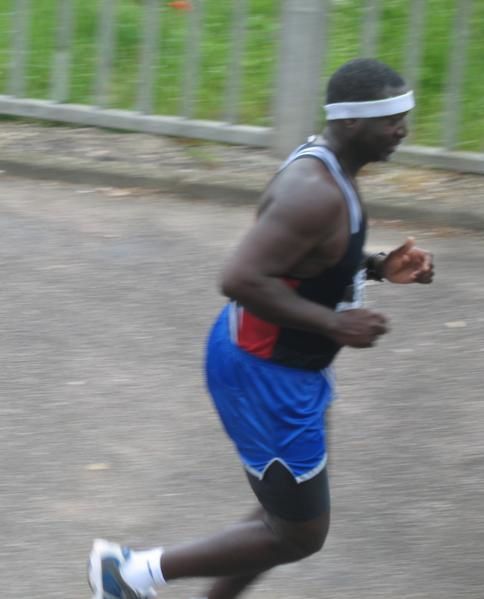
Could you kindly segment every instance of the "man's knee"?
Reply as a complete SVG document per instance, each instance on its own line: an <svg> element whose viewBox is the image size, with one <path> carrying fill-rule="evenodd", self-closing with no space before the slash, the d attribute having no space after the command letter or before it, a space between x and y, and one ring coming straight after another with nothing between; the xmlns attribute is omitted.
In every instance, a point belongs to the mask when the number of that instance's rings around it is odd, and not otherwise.
<svg viewBox="0 0 484 599"><path fill-rule="evenodd" d="M324 544L329 528L329 514L325 514L320 517L309 522L300 523L284 522L279 520L273 523L273 530L277 535L286 555L287 561L297 561L305 558L321 550Z"/></svg>
<svg viewBox="0 0 484 599"><path fill-rule="evenodd" d="M300 551L302 558L307 557L315 553L319 552L322 548L326 539L329 528L329 518L321 521L303 531L299 532L293 539L293 543Z"/></svg>

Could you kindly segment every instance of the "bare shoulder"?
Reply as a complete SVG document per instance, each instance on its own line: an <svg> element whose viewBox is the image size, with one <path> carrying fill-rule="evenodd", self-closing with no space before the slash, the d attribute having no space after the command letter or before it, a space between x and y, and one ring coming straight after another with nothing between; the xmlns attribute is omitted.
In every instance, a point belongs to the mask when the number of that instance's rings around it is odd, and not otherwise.
<svg viewBox="0 0 484 599"><path fill-rule="evenodd" d="M321 163L315 159L304 158L296 161L276 176L267 190L257 218L239 244L223 271L223 284L229 296L240 282L249 280L262 274L271 276L306 275L310 272L320 271L328 263L333 263L335 237L341 237L346 229L345 201L337 185Z"/></svg>
<svg viewBox="0 0 484 599"><path fill-rule="evenodd" d="M296 160L275 178L266 191L259 212L259 218L272 218L290 219L295 227L309 230L320 229L332 222L342 214L345 204L342 192L323 163L315 158L308 157Z"/></svg>

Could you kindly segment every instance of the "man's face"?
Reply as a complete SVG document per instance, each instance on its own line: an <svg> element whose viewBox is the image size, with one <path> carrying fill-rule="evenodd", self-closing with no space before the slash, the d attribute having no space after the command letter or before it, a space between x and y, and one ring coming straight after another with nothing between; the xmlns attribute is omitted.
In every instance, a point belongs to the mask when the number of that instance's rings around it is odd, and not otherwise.
<svg viewBox="0 0 484 599"><path fill-rule="evenodd" d="M408 131L407 126L407 112L390 116L364 119L359 119L358 127L353 140L359 153L369 162L382 161L386 161L397 148L400 143L406 136ZM401 88L387 87L382 95L382 99L400 95L406 93L407 88Z"/></svg>

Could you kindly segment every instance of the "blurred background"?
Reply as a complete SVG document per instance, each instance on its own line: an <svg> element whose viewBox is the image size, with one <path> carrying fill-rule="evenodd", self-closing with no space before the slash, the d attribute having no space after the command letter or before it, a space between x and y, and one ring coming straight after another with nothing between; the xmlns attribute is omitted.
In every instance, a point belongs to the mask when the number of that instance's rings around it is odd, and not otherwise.
<svg viewBox="0 0 484 599"><path fill-rule="evenodd" d="M484 79L482 75L484 8L483 0L179 0L0 0L0 92L8 96L116 109L253 127L243 133L206 124L202 134L192 129L192 135L272 147L284 152L320 125L325 83L330 73L347 60L364 54L382 59L404 75L417 93L418 104L413 117L411 144L479 152L484 149ZM0 112L58 120L80 120L79 113L60 112L39 103L35 108L0 101ZM172 133L174 124L158 121L159 132ZM190 122L176 131L188 136ZM134 128L127 115L120 126Z"/></svg>
<svg viewBox="0 0 484 599"><path fill-rule="evenodd" d="M431 286L368 285L368 306L388 314L392 329L372 351L345 350L336 364L338 398L332 409L330 456L333 524L324 552L264 577L249 595L258 599L482 599L484 595L482 488L484 465L483 339L484 171L484 0L0 0L0 334L0 581L4 592L32 599L89 598L85 566L93 538L103 537L138 547L170 545L209 534L244 516L255 503L237 458L211 406L203 378L204 343L214 317L225 301L215 283L224 260L251 222L260 193L287 151L321 126L325 84L332 71L354 56L377 56L404 74L418 95L410 139L390 163L374 165L359 178L371 221L369 251L391 250L411 235L436 257L436 278ZM204 582L190 580L173 584L159 596L184 599L203 596ZM410 156L418 167L399 164Z"/></svg>

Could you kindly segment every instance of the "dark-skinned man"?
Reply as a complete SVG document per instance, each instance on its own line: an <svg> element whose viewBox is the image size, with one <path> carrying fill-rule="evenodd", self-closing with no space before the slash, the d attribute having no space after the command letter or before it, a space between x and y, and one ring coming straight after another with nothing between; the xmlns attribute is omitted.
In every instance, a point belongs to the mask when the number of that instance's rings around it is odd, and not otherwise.
<svg viewBox="0 0 484 599"><path fill-rule="evenodd" d="M409 239L389 254L365 255L366 215L356 182L357 172L367 163L387 160L407 134L406 118L415 101L402 78L384 63L370 59L357 59L342 66L330 79L327 91L325 131L295 150L269 184L261 200L256 220L227 262L221 275L221 290L230 300L217 319L208 338L206 364L207 384L224 428L237 450L258 503L256 510L245 520L206 539L170 547L136 551L102 540L95 541L90 558L90 581L95 599L124 599L149 597L171 580L190 577L212 577L216 579L206 595L210 599L234 599L258 577L275 566L300 560L320 550L329 531L330 509L324 417L332 398L331 366L341 347L370 348L390 329L385 315L363 308L363 291L367 278L398 283L430 283L433 276L432 256Z"/></svg>

